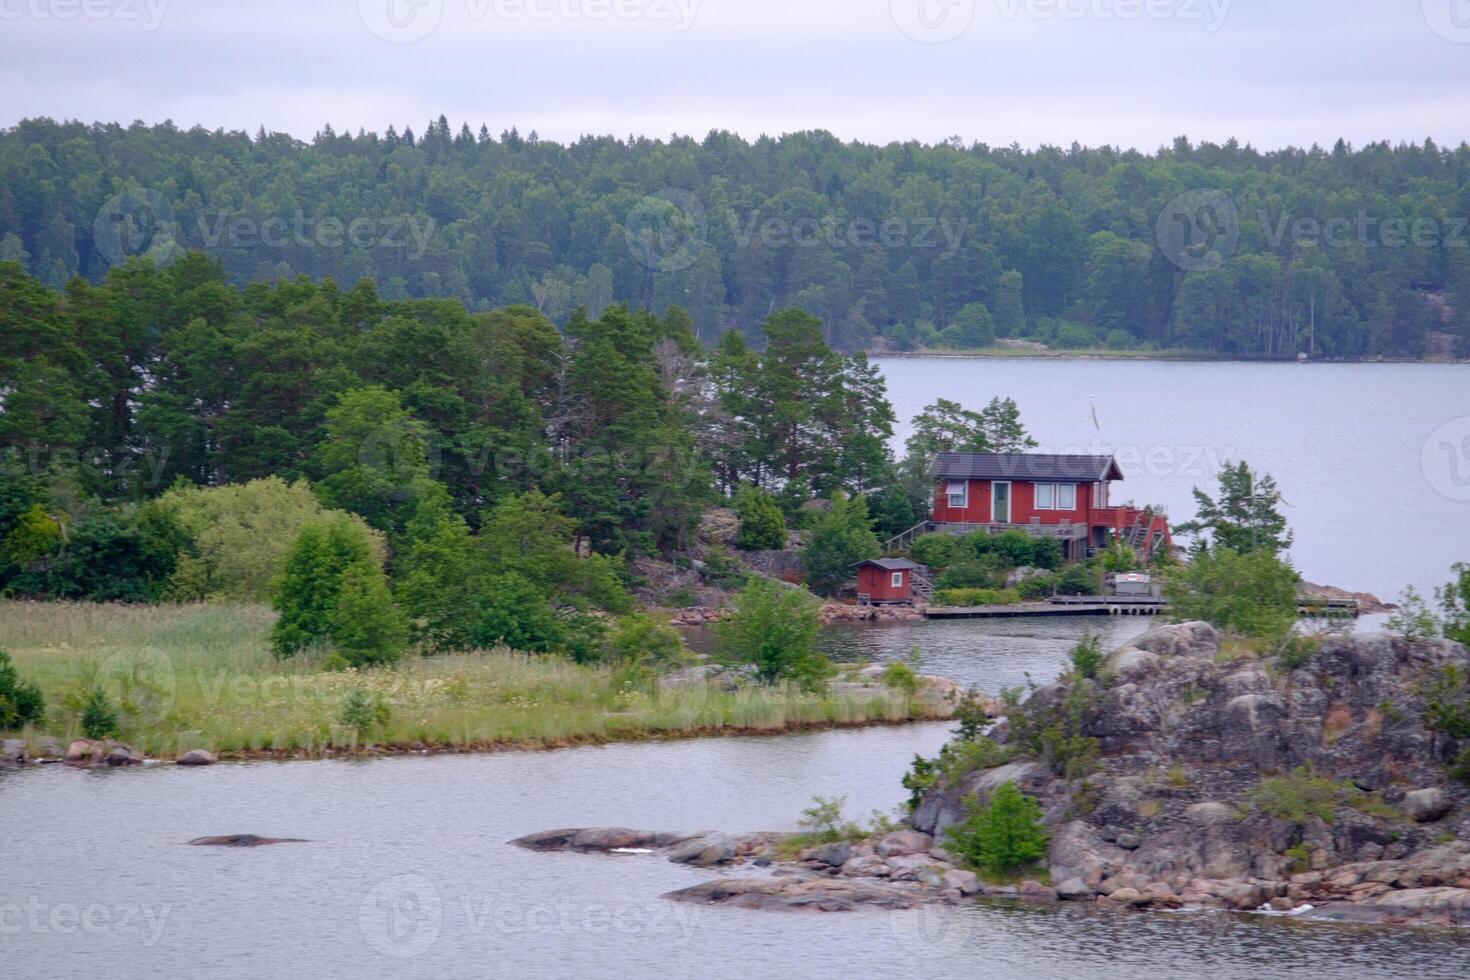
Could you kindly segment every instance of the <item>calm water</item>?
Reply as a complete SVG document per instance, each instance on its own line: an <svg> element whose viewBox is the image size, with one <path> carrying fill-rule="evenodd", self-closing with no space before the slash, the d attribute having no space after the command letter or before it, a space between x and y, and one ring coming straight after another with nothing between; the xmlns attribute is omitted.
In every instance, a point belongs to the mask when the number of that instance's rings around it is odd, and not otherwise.
<svg viewBox="0 0 1470 980"><path fill-rule="evenodd" d="M1288 505L1284 510L1297 535L1291 557L1308 580L1394 597L1409 583L1426 593L1448 580L1451 563L1470 560L1470 367L1462 365L1194 363L1020 359L890 358L879 361L905 437L912 417L941 396L977 409L995 395L1014 397L1042 451L1117 453L1127 479L1116 487L1118 499L1166 505L1176 523L1194 516L1193 486L1213 491L1221 461L1241 458L1276 477Z"/></svg>
<svg viewBox="0 0 1470 980"><path fill-rule="evenodd" d="M220 766L198 772L162 767L126 772L0 771L0 978L313 977L803 977L1124 978L1462 978L1470 971L1470 937L1215 916L1105 914L1077 908L1033 909L988 906L924 913L799 916L677 906L656 897L709 874L635 856L536 855L505 846L516 835L560 826L610 824L673 829L790 829L813 795L847 796L850 816L893 810L901 801L900 777L915 753L933 754L947 737L945 724L779 738L714 740L487 756ZM1392 596L1408 582L1425 589L1445 579L1451 562L1470 559L1469 450L1457 471L1433 452L1470 434L1470 387L1464 367L1192 364L887 359L881 363L904 420L941 395L978 407L995 394L1015 396L1043 449L1118 452L1129 477L1123 496L1168 505L1177 518L1192 513L1191 486L1210 486L1219 460L1243 456L1280 479L1298 537L1292 557L1311 579ZM824 642L841 659L895 659L920 650L924 668L991 691L1054 676L1084 628L1102 632L1109 647L1146 628L1145 619L982 621L834 628ZM313 843L246 850L182 847L193 836L242 832L309 838Z"/></svg>
<svg viewBox="0 0 1470 980"><path fill-rule="evenodd" d="M984 907L948 911L804 916L673 905L656 897L710 875L645 856L534 855L505 845L525 832L567 825L610 824L665 828L786 829L813 795L847 795L851 815L899 804L898 778L915 752L933 753L946 737L943 724L781 738L733 739L469 757L221 766L194 772L171 767L100 773L46 769L0 774L0 874L0 974L8 978L557 977L816 977L1165 978L1458 978L1470 963L1470 937L1208 916L1110 914L1091 910ZM182 847L193 836L234 832L306 837L313 843L246 850Z"/></svg>

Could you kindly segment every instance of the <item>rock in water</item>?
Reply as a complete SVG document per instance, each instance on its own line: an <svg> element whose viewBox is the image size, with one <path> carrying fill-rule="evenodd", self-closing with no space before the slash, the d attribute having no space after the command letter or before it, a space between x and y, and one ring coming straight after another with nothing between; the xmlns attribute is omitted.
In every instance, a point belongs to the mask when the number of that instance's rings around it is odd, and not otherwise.
<svg viewBox="0 0 1470 980"><path fill-rule="evenodd" d="M215 764L217 760L213 754L204 749L195 749L184 753L177 758L176 764L183 766L206 766Z"/></svg>
<svg viewBox="0 0 1470 980"><path fill-rule="evenodd" d="M188 841L189 845L200 846L245 847L255 847L298 842L308 842L303 839L291 838L271 838L248 834L201 837Z"/></svg>

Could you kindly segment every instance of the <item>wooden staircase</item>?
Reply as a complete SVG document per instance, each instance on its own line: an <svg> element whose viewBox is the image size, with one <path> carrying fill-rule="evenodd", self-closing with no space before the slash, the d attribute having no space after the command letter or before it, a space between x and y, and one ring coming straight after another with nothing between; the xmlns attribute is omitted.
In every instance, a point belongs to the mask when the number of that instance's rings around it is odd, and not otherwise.
<svg viewBox="0 0 1470 980"><path fill-rule="evenodd" d="M930 579L916 568L911 573L913 592L922 598L926 603L933 604L934 588Z"/></svg>
<svg viewBox="0 0 1470 980"><path fill-rule="evenodd" d="M926 520L890 539L883 546L885 555L908 551L916 538L930 532L933 526L933 522Z"/></svg>

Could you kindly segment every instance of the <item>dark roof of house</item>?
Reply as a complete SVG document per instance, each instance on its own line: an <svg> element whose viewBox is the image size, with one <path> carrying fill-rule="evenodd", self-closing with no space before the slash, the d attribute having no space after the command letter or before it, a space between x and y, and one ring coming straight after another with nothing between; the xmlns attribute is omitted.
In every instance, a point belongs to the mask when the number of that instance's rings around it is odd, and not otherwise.
<svg viewBox="0 0 1470 980"><path fill-rule="evenodd" d="M851 567L861 567L867 565L872 565L888 571L895 571L915 569L924 567L908 559L897 558L899 559L886 558L884 559L870 559L856 563Z"/></svg>
<svg viewBox="0 0 1470 980"><path fill-rule="evenodd" d="M1123 474L1113 456L1042 454L1011 454L942 452L937 454L931 467L931 476L942 479L1057 480L1087 482L1123 479Z"/></svg>

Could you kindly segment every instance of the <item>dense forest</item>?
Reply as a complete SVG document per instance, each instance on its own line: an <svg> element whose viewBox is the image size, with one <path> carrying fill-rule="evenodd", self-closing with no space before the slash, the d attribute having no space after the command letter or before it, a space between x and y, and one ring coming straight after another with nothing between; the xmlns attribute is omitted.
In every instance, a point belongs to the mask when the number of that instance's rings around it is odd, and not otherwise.
<svg viewBox="0 0 1470 980"><path fill-rule="evenodd" d="M287 549L307 524L324 522L354 540L349 551L385 560L397 586L458 567L446 555L472 539L497 574L514 568L546 602L597 596L597 605L620 607L630 559L687 553L691 533L707 505L756 492L776 514L776 547L812 498L861 501L860 530L902 530L913 522L913 501L890 445L894 420L881 377L862 354L842 355L823 342L821 322L800 309L774 313L762 325L760 351L731 330L713 352L697 342L688 314L675 306L660 316L612 304L595 319L577 311L562 330L526 305L473 314L456 299L383 300L368 279L349 290L301 277L234 288L216 260L194 251L160 267L149 258L131 258L95 285L77 277L59 294L12 262L0 262L0 592L41 597L143 600L265 597ZM951 405L924 423L913 449L919 472L933 445L975 444L1019 430L1014 403L998 402L978 414ZM418 591L426 599L471 587L453 572Z"/></svg>
<svg viewBox="0 0 1470 980"><path fill-rule="evenodd" d="M1375 144L1262 152L1234 143L1192 145L1182 138L1152 154L1108 148L1044 148L844 143L821 131L754 140L714 131L703 140L587 137L565 146L518 134L453 129L443 116L422 131L340 134L326 126L309 144L284 135L29 120L0 134L0 254L57 290L79 275L95 284L127 257L146 253L162 264L193 248L213 256L232 285L329 278L345 289L371 278L381 299L449 298L476 314L524 305L565 329L583 308L591 322L616 303L663 317L672 306L686 310L692 335L711 347L731 328L762 346L762 325L775 309L804 309L823 323L823 340L837 350L985 347L999 338L1031 339L1059 348L1182 349L1232 356L1419 356L1470 351L1470 147Z"/></svg>

